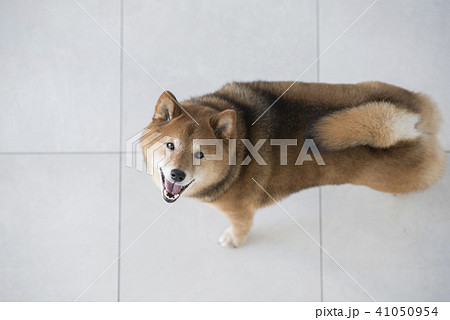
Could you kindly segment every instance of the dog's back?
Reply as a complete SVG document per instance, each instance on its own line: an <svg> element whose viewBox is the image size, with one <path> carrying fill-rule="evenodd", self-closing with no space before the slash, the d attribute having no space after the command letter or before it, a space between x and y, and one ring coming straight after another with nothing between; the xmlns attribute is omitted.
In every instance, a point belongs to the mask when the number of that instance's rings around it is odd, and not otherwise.
<svg viewBox="0 0 450 320"><path fill-rule="evenodd" d="M314 166L309 163L299 166L294 166L295 158L288 158L287 166L280 166L277 162L279 158L279 150L267 145L259 149L264 158L268 160L269 166L252 169L252 165L243 170L255 175L256 169L260 176L268 177L266 187L280 198L290 193L315 185L351 183L368 186L377 190L395 193L402 193L426 189L443 175L445 155L435 136L439 129L440 119L437 109L428 97L391 85L379 82L366 82L353 85L343 84L329 84L278 82L252 82L250 83L229 83L214 93L193 100L198 103L235 109L246 126L242 137L250 140L253 144L259 139L294 139L302 140L310 138L316 143L324 158L326 166ZM299 151L301 146L292 146L293 154Z"/></svg>

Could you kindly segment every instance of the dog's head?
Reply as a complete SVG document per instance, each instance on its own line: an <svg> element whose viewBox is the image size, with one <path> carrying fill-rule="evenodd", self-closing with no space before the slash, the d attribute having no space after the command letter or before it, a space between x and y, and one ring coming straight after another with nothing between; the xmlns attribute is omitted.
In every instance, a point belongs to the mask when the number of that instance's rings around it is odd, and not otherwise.
<svg viewBox="0 0 450 320"><path fill-rule="evenodd" d="M229 109L222 112L190 102L182 103L178 102L172 93L165 91L158 100L152 121L148 126L150 139L142 138L142 147L146 160L147 168L151 168L153 179L157 185L161 187L163 199L167 202L174 202L184 193L189 196L208 194L208 188L216 188L219 183L227 178L230 168L229 159L235 156L233 148L229 148L230 139L236 139L236 114L234 110Z"/></svg>

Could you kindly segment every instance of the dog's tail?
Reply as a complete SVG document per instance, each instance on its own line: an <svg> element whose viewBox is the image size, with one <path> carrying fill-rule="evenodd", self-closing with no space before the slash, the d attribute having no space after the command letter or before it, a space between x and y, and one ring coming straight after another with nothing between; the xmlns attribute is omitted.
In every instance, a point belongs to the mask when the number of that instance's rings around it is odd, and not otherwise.
<svg viewBox="0 0 450 320"><path fill-rule="evenodd" d="M438 132L441 120L439 113L434 103L425 95L417 94L416 97L418 113L404 108L399 107L389 102L372 102L364 104L360 106L336 112L322 118L314 125L310 131L310 135L321 149L329 151L338 151L353 147L366 145L377 148L388 148L393 146L402 141L412 141L424 134L433 135Z"/></svg>

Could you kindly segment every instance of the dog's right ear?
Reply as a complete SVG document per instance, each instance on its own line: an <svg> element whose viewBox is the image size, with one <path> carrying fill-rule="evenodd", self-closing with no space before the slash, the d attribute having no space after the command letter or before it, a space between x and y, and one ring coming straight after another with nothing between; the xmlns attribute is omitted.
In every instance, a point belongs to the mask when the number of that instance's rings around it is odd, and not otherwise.
<svg viewBox="0 0 450 320"><path fill-rule="evenodd" d="M164 91L158 100L153 118L154 121L169 121L174 118L181 114L181 110L179 106L175 96L169 91Z"/></svg>
<svg viewBox="0 0 450 320"><path fill-rule="evenodd" d="M230 139L235 138L236 134L236 113L233 109L228 109L217 114L210 118L210 124L214 131L215 135L219 138L223 138Z"/></svg>

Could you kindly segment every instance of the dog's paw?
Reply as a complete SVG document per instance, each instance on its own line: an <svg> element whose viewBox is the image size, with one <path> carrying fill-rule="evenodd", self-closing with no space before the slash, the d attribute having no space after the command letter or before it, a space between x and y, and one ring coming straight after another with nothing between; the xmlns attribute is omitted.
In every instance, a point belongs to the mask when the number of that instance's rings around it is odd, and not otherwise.
<svg viewBox="0 0 450 320"><path fill-rule="evenodd" d="M234 248L238 247L242 245L244 241L236 238L233 234L232 229L232 227L229 227L223 232L218 241L221 246L223 247Z"/></svg>

